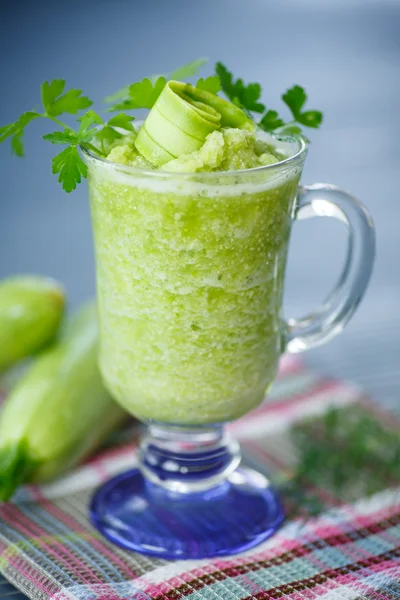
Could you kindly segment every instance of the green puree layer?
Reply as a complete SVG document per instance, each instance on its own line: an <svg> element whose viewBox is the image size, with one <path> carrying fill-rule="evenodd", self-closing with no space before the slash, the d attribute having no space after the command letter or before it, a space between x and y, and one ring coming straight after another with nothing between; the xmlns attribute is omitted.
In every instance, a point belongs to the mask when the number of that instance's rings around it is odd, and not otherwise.
<svg viewBox="0 0 400 600"><path fill-rule="evenodd" d="M159 170L173 172L233 171L259 167L275 163L281 159L275 149L257 137L255 133L237 128L224 128L208 135L204 144L200 149L188 154L183 155L164 164ZM109 153L107 158L113 162L138 168L154 169L153 165L138 153L135 144L136 132L117 141Z"/></svg>
<svg viewBox="0 0 400 600"><path fill-rule="evenodd" d="M95 239L101 330L101 370L109 388L123 406L139 418L181 424L201 424L233 420L257 406L274 379L282 347L280 310L291 217L298 179L295 172L277 180L277 173L266 174L265 185L248 182L244 188L231 174L229 185L216 186L212 192L196 181L183 182L169 176L165 182L124 172L95 160L89 167L91 203ZM247 168L278 161L275 154L250 131L223 129L210 134L200 150L166 163L159 171L205 171ZM121 164L151 168L134 148L134 135L113 147L108 158Z"/></svg>

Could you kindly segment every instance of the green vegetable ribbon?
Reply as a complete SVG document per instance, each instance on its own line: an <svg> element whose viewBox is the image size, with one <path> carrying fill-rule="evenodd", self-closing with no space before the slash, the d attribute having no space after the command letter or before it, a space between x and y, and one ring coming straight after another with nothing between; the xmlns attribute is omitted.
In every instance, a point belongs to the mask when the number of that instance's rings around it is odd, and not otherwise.
<svg viewBox="0 0 400 600"><path fill-rule="evenodd" d="M140 130L136 140L136 148L144 157L158 167L175 158L198 150L204 143L209 134L223 127L233 127L247 129L254 129L254 124L242 109L212 93L178 81L169 81L164 88Z"/></svg>

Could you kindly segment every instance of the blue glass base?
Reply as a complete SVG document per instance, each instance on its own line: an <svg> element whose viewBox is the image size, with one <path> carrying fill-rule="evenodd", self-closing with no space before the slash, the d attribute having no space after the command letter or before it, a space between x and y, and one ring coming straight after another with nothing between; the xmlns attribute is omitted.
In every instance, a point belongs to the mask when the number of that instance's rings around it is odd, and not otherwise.
<svg viewBox="0 0 400 600"><path fill-rule="evenodd" d="M170 491L145 479L137 468L118 475L100 487L93 498L90 510L92 523L107 538L123 548L166 559L192 559L230 555L250 549L271 536L281 524L284 518L284 512L278 493L270 487L264 476L248 468L238 468L225 480L214 488L199 492L185 493Z"/></svg>

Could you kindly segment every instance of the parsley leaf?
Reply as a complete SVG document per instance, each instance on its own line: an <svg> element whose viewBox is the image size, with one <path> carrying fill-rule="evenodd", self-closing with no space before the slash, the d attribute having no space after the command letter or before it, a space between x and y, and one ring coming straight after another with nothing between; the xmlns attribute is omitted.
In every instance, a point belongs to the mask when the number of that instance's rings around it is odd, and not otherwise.
<svg viewBox="0 0 400 600"><path fill-rule="evenodd" d="M199 58L178 68L171 72L169 78L173 80L184 80L196 75L199 70L207 63L207 58Z"/></svg>
<svg viewBox="0 0 400 600"><path fill-rule="evenodd" d="M21 115L15 123L16 127L17 130L24 129L29 123L38 118L42 116L41 114L34 111L27 111Z"/></svg>
<svg viewBox="0 0 400 600"><path fill-rule="evenodd" d="M122 101L112 105L106 109L106 112L111 112L120 111L131 110L136 108L136 106L134 106L132 102L129 98L126 98L122 100ZM129 87L128 89L128 95L129 93Z"/></svg>
<svg viewBox="0 0 400 600"><path fill-rule="evenodd" d="M268 131L272 131L284 125L284 121L278 115L277 111L272 110L268 110L261 120L260 119L259 125L263 130Z"/></svg>
<svg viewBox="0 0 400 600"><path fill-rule="evenodd" d="M165 77L161 76L154 81L148 78L146 78L129 86L129 97L121 102L109 108L108 111L111 112L118 110L125 110L145 108L151 109L154 105L159 96L166 85L166 81Z"/></svg>
<svg viewBox="0 0 400 600"><path fill-rule="evenodd" d="M87 142L91 140L95 137L98 131L94 125L103 123L102 119L94 110L89 110L82 116L77 119L80 121L78 132L66 126L63 131L58 131L44 135L43 138L53 144L65 144L69 146L54 157L52 163L52 170L53 174L59 173L58 181L62 184L64 190L70 192L76 188L77 183L80 183L82 178L87 176L87 167L80 157L77 146L82 143L84 146L96 151L97 149Z"/></svg>
<svg viewBox="0 0 400 600"><path fill-rule="evenodd" d="M96 124L103 124L103 120L94 110L88 110L83 116L78 118L80 125L78 131L78 142L81 143L90 141L97 133L97 128L92 126Z"/></svg>
<svg viewBox="0 0 400 600"><path fill-rule="evenodd" d="M11 136L11 144L12 152L20 157L24 157L23 135L25 127L33 120L42 116L44 116L34 111L29 111L24 113L14 122L0 128L0 143L1 143Z"/></svg>
<svg viewBox="0 0 400 600"><path fill-rule="evenodd" d="M150 79L146 78L141 81L131 85L129 89L129 96L135 108L147 108L151 110L166 84L166 79L163 77L159 77L154 83Z"/></svg>
<svg viewBox="0 0 400 600"><path fill-rule="evenodd" d="M121 110L124 108L129 108L124 103L129 95L129 85L124 85L121 89L105 97L103 101L107 104L111 104L117 100L122 100L122 103L115 105L120 107L115 110ZM147 78L153 83L160 77L163 77L163 75L151 75Z"/></svg>
<svg viewBox="0 0 400 600"><path fill-rule="evenodd" d="M25 130L21 129L20 130L16 132L13 136L11 140L11 144L12 152L18 156L18 157L22 157L24 156L24 152L23 137L24 131Z"/></svg>
<svg viewBox="0 0 400 600"><path fill-rule="evenodd" d="M24 113L14 122L0 128L0 144L9 137L12 136L22 130L33 120L43 115L33 111L29 111Z"/></svg>
<svg viewBox="0 0 400 600"><path fill-rule="evenodd" d="M100 144L101 150L105 156L107 155L111 149L113 145L116 140L121 138L122 134L112 127L106 126L98 131L96 135L96 141Z"/></svg>
<svg viewBox="0 0 400 600"><path fill-rule="evenodd" d="M237 79L235 82L232 74L222 63L218 62L215 67L216 73L219 76L222 90L231 102L245 109L250 112L255 112L260 113L265 110L265 106L259 100L261 96L262 89L260 84L256 83L244 84L243 79Z"/></svg>
<svg viewBox="0 0 400 600"><path fill-rule="evenodd" d="M75 131L72 130L65 127L64 131L58 131L44 135L43 138L53 144L78 144L78 137Z"/></svg>
<svg viewBox="0 0 400 600"><path fill-rule="evenodd" d="M76 188L76 184L81 182L82 177L87 177L87 167L80 157L77 147L80 144L97 151L89 142L96 134L97 129L94 125L103 123L101 117L92 110L87 111L82 117L78 118L80 122L78 132L55 118L63 112L74 114L93 104L86 96L82 96L82 90L72 89L64 93L65 87L65 80L58 79L50 82L44 82L41 87L42 102L45 112L28 111L23 113L16 121L0 128L0 143L11 136L11 143L12 151L19 156L24 156L23 137L24 129L32 121L40 117L50 119L62 127L62 131L57 131L44 135L43 138L53 144L64 144L68 146L53 159L53 173L59 174L59 181L68 193Z"/></svg>
<svg viewBox="0 0 400 600"><path fill-rule="evenodd" d="M128 115L122 112L122 113L118 114L114 116L109 120L107 124L108 126L112 126L119 127L128 131L134 131L134 126L133 128L132 121L134 120L134 116Z"/></svg>
<svg viewBox="0 0 400 600"><path fill-rule="evenodd" d="M129 91L130 85L126 85L112 94L107 96L104 100L105 103L114 103L115 101L122 100L121 103L114 105L120 107L115 110L122 110L130 107L125 104L129 95ZM153 83L162 75L152 75L147 78Z"/></svg>
<svg viewBox="0 0 400 600"><path fill-rule="evenodd" d="M221 87L223 91L229 99L235 98L235 86L233 82L233 76L231 72L227 70L227 69L221 62L217 62L215 66L215 70L217 75L220 79Z"/></svg>
<svg viewBox="0 0 400 600"><path fill-rule="evenodd" d="M250 111L260 113L264 111L265 107L262 103L258 102L260 98L262 90L261 85L257 83L251 83L246 86L245 87L239 79L237 83L243 85L243 89L242 93L238 97L241 104Z"/></svg>
<svg viewBox="0 0 400 600"><path fill-rule="evenodd" d="M1 127L0 128L0 140L3 141L10 135L9 132L14 126L15 125L14 122Z"/></svg>
<svg viewBox="0 0 400 600"><path fill-rule="evenodd" d="M322 112L314 110L310 110L302 113L297 117L297 121L305 126L312 128L317 128L322 124L323 118Z"/></svg>
<svg viewBox="0 0 400 600"><path fill-rule="evenodd" d="M45 81L41 86L41 93L42 103L45 110L48 114L52 114L51 110L53 102L57 96L61 95L65 87L65 80L60 79L56 79L49 82Z"/></svg>
<svg viewBox="0 0 400 600"><path fill-rule="evenodd" d="M82 177L87 178L87 166L82 160L76 147L77 146L69 146L60 153L55 156L52 161L52 170L53 174L59 174L58 180L62 185L63 189L68 193L76 189L76 185L81 182Z"/></svg>
<svg viewBox="0 0 400 600"><path fill-rule="evenodd" d="M308 127L314 128L318 128L324 117L320 111L312 110L302 112L302 109L307 100L307 95L304 89L300 85L296 85L289 89L282 95L282 99L291 111L296 122Z"/></svg>
<svg viewBox="0 0 400 600"><path fill-rule="evenodd" d="M295 135L302 134L302 131L298 124L310 127L317 128L321 124L323 116L321 112L316 110L302 111L307 99L307 95L305 91L302 87L295 85L284 93L281 97L291 111L294 119L291 123L286 123L279 115L277 111L268 109L258 124L264 131L274 131L279 130L279 133ZM256 83L245 84L241 78L235 81L231 72L219 61L216 65L215 70L220 79L222 90L231 102L250 112L263 113L266 107L259 101L260 99L262 90L260 84Z"/></svg>
<svg viewBox="0 0 400 600"><path fill-rule="evenodd" d="M122 137L122 135L115 127L129 131L134 131L134 128L132 124L134 117L124 113L120 113L112 117L104 127L97 131L96 136L96 140L100 143L102 151L105 155L109 152L114 142Z"/></svg>
<svg viewBox="0 0 400 600"><path fill-rule="evenodd" d="M305 90L301 87L296 85L289 89L282 95L282 99L287 105L290 109L293 115L294 116L298 115L306 101L307 97Z"/></svg>
<svg viewBox="0 0 400 600"><path fill-rule="evenodd" d="M89 142L97 133L97 128L91 126L95 124L102 124L103 121L99 115L92 110L90 110L77 120L81 121L77 132L68 127L64 127L64 131L58 131L44 135L42 138L54 144L68 144L77 145L81 143Z"/></svg>
<svg viewBox="0 0 400 600"><path fill-rule="evenodd" d="M310 141L303 135L301 127L293 123L288 123L279 128L279 134L282 135L302 135L302 136L306 141Z"/></svg>
<svg viewBox="0 0 400 600"><path fill-rule="evenodd" d="M221 82L219 76L210 76L205 79L201 77L196 84L196 88L210 92L216 94L221 90Z"/></svg>
<svg viewBox="0 0 400 600"><path fill-rule="evenodd" d="M76 89L72 89L63 94L65 86L65 80L57 79L50 82L45 81L41 87L42 103L47 115L55 117L63 113L76 114L80 111L92 105L92 101L87 97L82 95L82 90Z"/></svg>
<svg viewBox="0 0 400 600"><path fill-rule="evenodd" d="M155 84L160 78L182 80L189 78L195 75L208 60L204 58L199 58L194 61L176 69L169 74L161 75L154 75L144 78L151 82L151 84ZM137 106L134 101L129 98L130 94L130 88L133 86L126 85L116 92L108 96L103 101L113 105L106 111L111 112L122 110L121 111L139 108L152 108L147 106ZM112 104L117 101L120 101L115 104ZM143 83L143 81L138 83Z"/></svg>

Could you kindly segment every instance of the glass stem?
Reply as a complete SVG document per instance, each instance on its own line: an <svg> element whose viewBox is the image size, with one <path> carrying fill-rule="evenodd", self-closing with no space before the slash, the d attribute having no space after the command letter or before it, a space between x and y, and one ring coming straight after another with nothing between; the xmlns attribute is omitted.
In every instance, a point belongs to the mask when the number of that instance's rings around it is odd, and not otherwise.
<svg viewBox="0 0 400 600"><path fill-rule="evenodd" d="M203 427L182 427L153 423L148 426L147 433L142 442L139 453L139 466L145 478L154 484L174 492L183 493L192 493L210 489L219 485L238 467L241 458L239 444L226 433L222 425Z"/></svg>

